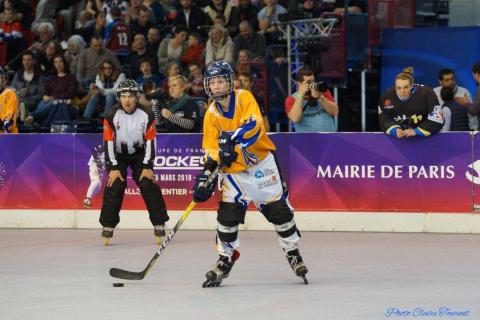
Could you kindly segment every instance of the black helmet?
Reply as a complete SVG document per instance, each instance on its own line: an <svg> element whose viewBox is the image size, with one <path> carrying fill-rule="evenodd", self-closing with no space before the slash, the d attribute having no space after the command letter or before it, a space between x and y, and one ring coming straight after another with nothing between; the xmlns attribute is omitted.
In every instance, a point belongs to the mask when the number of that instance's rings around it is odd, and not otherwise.
<svg viewBox="0 0 480 320"><path fill-rule="evenodd" d="M140 93L140 89L139 85L133 80L131 79L127 79L122 81L119 85L116 90L117 98L118 96L119 99L122 94L131 94L137 97L138 97Z"/></svg>

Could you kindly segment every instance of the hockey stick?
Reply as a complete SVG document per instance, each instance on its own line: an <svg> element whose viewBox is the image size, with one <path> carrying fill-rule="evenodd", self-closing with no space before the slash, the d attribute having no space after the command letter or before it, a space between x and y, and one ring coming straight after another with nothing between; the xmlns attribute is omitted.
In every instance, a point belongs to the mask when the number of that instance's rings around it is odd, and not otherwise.
<svg viewBox="0 0 480 320"><path fill-rule="evenodd" d="M180 219L176 224L173 229L169 234L158 250L149 262L144 270L140 272L134 272L116 268L111 268L109 273L112 277L121 279L130 280L142 280L150 270L158 258L163 252L176 233L183 223L187 218L197 203L192 200L190 204L187 208ZM205 183L206 188L207 187L211 186L214 182L218 174L219 168L217 167L210 175Z"/></svg>

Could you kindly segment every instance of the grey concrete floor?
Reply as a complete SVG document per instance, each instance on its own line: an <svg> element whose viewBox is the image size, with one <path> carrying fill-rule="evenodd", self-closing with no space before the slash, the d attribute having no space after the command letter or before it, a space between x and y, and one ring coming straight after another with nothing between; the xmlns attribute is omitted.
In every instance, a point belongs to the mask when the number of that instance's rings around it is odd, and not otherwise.
<svg viewBox="0 0 480 320"><path fill-rule="evenodd" d="M143 281L125 281L125 288L114 288L111 283L116 281L107 274L110 266L136 271L141 271L157 249L150 230L117 230L110 247L104 247L97 230L0 229L0 319L203 319L389 319L480 319L480 237L475 235L354 233L304 232L300 248L310 272L308 276L310 283L307 287L291 271L272 232L241 232L241 257L229 277L220 288L200 288L205 273L216 260L213 231L180 231ZM418 308L436 313L442 306L457 311L468 311L467 316L418 316ZM386 313L389 308L397 308L402 311L411 312L410 316Z"/></svg>

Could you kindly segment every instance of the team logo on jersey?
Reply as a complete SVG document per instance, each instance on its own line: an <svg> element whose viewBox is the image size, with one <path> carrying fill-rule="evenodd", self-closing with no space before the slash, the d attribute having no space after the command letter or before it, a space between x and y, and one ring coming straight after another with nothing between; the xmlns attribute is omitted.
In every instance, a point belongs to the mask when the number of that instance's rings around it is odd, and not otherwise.
<svg viewBox="0 0 480 320"><path fill-rule="evenodd" d="M261 170L257 170L254 174L255 178L258 179L265 177L265 175Z"/></svg>
<svg viewBox="0 0 480 320"><path fill-rule="evenodd" d="M120 122L117 121L116 126L115 124L116 130L120 130Z"/></svg>
<svg viewBox="0 0 480 320"><path fill-rule="evenodd" d="M428 120L442 124L444 123L444 118L443 113L440 106L435 106L433 111L428 115Z"/></svg>
<svg viewBox="0 0 480 320"><path fill-rule="evenodd" d="M242 150L242 154L244 161L244 162L247 166L251 164L256 164L258 163L258 159L256 155L247 151L247 148L243 148Z"/></svg>

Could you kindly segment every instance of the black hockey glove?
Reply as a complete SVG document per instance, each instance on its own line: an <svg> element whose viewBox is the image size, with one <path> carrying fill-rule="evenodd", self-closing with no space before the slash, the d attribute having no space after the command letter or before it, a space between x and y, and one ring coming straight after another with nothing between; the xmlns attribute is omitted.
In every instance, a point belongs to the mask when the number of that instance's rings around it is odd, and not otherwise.
<svg viewBox="0 0 480 320"><path fill-rule="evenodd" d="M217 184L218 178L219 177L216 177L213 183L209 186L204 186L207 181L210 175L210 171L203 171L197 175L195 179L195 183L193 189L193 200L198 203L207 201L213 194L214 192L215 185Z"/></svg>
<svg viewBox="0 0 480 320"><path fill-rule="evenodd" d="M231 139L232 133L222 131L218 139L218 142L220 150L219 154L220 162L220 166L223 166L230 167L235 160L237 159L238 155L235 151L235 142Z"/></svg>

